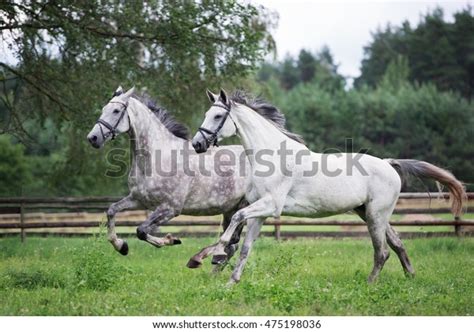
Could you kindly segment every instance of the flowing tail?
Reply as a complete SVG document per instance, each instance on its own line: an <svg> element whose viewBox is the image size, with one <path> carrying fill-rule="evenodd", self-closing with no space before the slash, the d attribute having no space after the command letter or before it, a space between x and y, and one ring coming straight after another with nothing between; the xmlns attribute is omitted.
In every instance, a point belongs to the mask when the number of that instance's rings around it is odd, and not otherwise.
<svg viewBox="0 0 474 332"><path fill-rule="evenodd" d="M424 161L408 159L384 159L398 172L403 182L406 180L407 176L412 175L419 178L430 178L447 187L450 193L451 210L455 217L461 217L463 210L463 204L467 197L464 186L460 181L456 179L452 173L446 170Z"/></svg>

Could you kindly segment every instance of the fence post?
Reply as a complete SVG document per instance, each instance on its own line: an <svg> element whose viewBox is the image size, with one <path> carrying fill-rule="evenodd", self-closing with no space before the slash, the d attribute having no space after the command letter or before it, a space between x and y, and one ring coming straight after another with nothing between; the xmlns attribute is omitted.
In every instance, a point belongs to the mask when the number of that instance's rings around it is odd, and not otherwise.
<svg viewBox="0 0 474 332"><path fill-rule="evenodd" d="M456 216L455 219L455 227L454 225L455 231L455 235L458 237L462 236L462 227L463 226L459 225L459 221L461 221L461 218L458 216Z"/></svg>
<svg viewBox="0 0 474 332"><path fill-rule="evenodd" d="M275 224L274 227L275 238L278 242L280 240L281 236L281 229L280 231L281 225L279 224L280 220L280 217L276 218L275 217L275 221L279 222Z"/></svg>
<svg viewBox="0 0 474 332"><path fill-rule="evenodd" d="M24 203L21 203L20 206L20 220L21 236L21 240L22 244L24 242L26 237L24 225L25 220L24 211Z"/></svg>

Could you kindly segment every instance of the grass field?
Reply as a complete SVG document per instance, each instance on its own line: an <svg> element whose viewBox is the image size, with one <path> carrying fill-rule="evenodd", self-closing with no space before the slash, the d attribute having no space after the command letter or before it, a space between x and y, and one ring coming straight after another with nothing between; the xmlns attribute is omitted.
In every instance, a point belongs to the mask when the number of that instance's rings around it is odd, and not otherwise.
<svg viewBox="0 0 474 332"><path fill-rule="evenodd" d="M372 249L369 239L349 240L315 239L280 242L268 238L257 241L240 284L230 289L225 288L230 272L229 267L217 276L212 274L209 260L199 270L190 270L185 267L188 258L203 246L214 240L185 238L181 246L158 249L134 239L129 239L130 255L123 257L116 253L103 237L77 239L53 237L47 238L35 238L31 236L22 246L18 238L0 238L0 315L474 315L474 239L441 238L409 240L404 241L418 276L413 279L406 279L397 258L393 252L376 284L367 285L366 278L372 266Z"/></svg>

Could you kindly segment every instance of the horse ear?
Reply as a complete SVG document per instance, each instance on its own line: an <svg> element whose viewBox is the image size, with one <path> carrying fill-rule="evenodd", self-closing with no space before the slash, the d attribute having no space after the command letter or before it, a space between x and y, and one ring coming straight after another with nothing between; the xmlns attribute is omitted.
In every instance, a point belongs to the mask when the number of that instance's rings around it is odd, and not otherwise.
<svg viewBox="0 0 474 332"><path fill-rule="evenodd" d="M119 95L123 94L123 89L120 85L116 90L113 95L113 97L119 96Z"/></svg>
<svg viewBox="0 0 474 332"><path fill-rule="evenodd" d="M133 87L127 91L123 96L124 100L125 99L131 98L129 97L134 93L135 87Z"/></svg>
<svg viewBox="0 0 474 332"><path fill-rule="evenodd" d="M227 92L226 94L225 90L221 89L220 92L220 96L219 94L220 100L221 100L223 104L228 105L228 101Z"/></svg>
<svg viewBox="0 0 474 332"><path fill-rule="evenodd" d="M213 93L209 90L207 88L206 93L211 103L215 103L218 98L217 98L218 96Z"/></svg>

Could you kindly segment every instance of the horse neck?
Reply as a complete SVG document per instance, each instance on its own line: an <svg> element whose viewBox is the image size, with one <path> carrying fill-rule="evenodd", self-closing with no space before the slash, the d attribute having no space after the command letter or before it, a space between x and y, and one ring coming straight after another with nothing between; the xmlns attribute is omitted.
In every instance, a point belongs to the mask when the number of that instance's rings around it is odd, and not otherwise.
<svg viewBox="0 0 474 332"><path fill-rule="evenodd" d="M237 107L233 108L230 115L234 121L243 145L246 150L250 150L255 153L264 149L277 150L283 141L289 141L290 139L271 123L256 112L243 105L238 105Z"/></svg>
<svg viewBox="0 0 474 332"><path fill-rule="evenodd" d="M183 144L183 140L173 135L153 113L144 105L140 102L131 98L129 102L128 112L130 124L130 130L129 134L132 142L132 156L133 164L137 163L136 156L137 152L142 155L145 152L150 154L152 165L155 161L155 155L158 150L160 151L162 157L166 157L167 155L171 155L171 151L182 148Z"/></svg>

